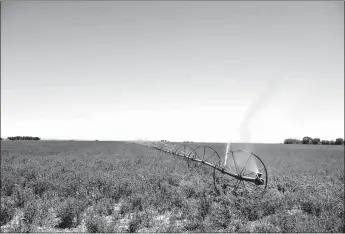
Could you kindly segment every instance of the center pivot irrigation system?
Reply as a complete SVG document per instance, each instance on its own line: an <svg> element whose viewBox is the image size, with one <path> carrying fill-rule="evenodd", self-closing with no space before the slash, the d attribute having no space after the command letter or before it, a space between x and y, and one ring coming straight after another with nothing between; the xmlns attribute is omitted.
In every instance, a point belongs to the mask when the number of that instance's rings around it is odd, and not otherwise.
<svg viewBox="0 0 345 234"><path fill-rule="evenodd" d="M230 149L230 144L228 144L226 150L224 158L221 157L216 150L209 146L199 145L193 143L181 144L174 144L166 142L147 142L141 141L140 144L157 150L162 153L169 154L177 158L186 159L189 170L202 170L206 173L213 174L213 183L216 190L224 193L227 191L238 191L238 189L244 189L241 191L246 191L255 196L262 196L266 190L268 179L268 174L265 166L262 160L256 155L250 151Z"/></svg>

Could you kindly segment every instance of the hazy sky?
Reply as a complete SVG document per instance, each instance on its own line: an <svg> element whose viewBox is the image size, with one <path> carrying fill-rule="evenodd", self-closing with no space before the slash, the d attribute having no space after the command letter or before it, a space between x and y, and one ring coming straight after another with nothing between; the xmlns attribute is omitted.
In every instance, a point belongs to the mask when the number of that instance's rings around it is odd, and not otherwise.
<svg viewBox="0 0 345 234"><path fill-rule="evenodd" d="M153 139L208 141L282 142L286 138L318 137L329 140L344 136L344 2L316 1L299 2L295 1L268 2L202 1L151 1L127 1L5 1L1 6L1 136L25 135L59 139L88 139L111 140Z"/></svg>

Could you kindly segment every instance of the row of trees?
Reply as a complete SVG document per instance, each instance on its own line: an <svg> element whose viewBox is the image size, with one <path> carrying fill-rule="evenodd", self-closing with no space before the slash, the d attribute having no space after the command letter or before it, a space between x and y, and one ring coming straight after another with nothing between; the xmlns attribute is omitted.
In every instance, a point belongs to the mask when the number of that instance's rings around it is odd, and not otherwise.
<svg viewBox="0 0 345 234"><path fill-rule="evenodd" d="M344 145L344 140L341 138L337 138L334 142L334 140L329 141L327 140L320 140L320 138L312 138L307 136L302 139L303 140L288 138L290 139L285 139L284 144L304 144L325 145Z"/></svg>
<svg viewBox="0 0 345 234"><path fill-rule="evenodd" d="M17 136L13 137L9 137L6 139L11 140L40 140L42 139L38 137L26 136Z"/></svg>

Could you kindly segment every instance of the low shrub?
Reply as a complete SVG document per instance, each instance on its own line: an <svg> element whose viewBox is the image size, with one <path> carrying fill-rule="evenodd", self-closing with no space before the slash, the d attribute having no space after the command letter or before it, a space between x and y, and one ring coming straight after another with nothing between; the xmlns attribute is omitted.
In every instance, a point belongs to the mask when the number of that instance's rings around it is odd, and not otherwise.
<svg viewBox="0 0 345 234"><path fill-rule="evenodd" d="M80 218L81 212L86 208L86 204L85 201L81 201L77 199L73 198L67 198L59 208L58 207L57 213L57 217L61 219L58 225L58 228L71 228L75 227L80 224L81 219Z"/></svg>
<svg viewBox="0 0 345 234"><path fill-rule="evenodd" d="M141 216L140 216L137 212L131 220L130 220L128 228L128 232L133 233L137 232L139 229L142 222Z"/></svg>
<svg viewBox="0 0 345 234"><path fill-rule="evenodd" d="M109 233L113 232L113 231L110 225L109 227L106 222L99 216L96 214L94 214L86 217L85 222L86 228L89 233Z"/></svg>
<svg viewBox="0 0 345 234"><path fill-rule="evenodd" d="M1 199L1 204L0 221L0 226L2 226L11 221L14 215L15 211L14 204L12 204L7 200L9 199Z"/></svg>

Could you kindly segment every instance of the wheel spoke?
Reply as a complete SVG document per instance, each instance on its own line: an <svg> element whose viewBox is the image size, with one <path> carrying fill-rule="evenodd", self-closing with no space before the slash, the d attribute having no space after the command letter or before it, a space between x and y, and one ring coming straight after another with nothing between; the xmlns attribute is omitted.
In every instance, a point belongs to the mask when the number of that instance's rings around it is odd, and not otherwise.
<svg viewBox="0 0 345 234"><path fill-rule="evenodd" d="M245 183L243 179L241 182L242 185L241 185L244 190L245 186L244 185Z"/></svg>
<svg viewBox="0 0 345 234"><path fill-rule="evenodd" d="M240 175L242 175L243 172L246 168L246 166L249 160L252 156L252 153L249 158L247 160L242 170Z"/></svg>
<svg viewBox="0 0 345 234"><path fill-rule="evenodd" d="M234 163L234 164L237 174L238 176L239 174L236 161L235 158L234 154L232 151L232 155Z"/></svg>
<svg viewBox="0 0 345 234"><path fill-rule="evenodd" d="M208 157L203 161L206 161L211 163L215 163L208 160L212 158L212 157L215 153L214 151L213 154Z"/></svg>
<svg viewBox="0 0 345 234"><path fill-rule="evenodd" d="M236 186L238 186L240 184L241 180L239 180L236 182Z"/></svg>

